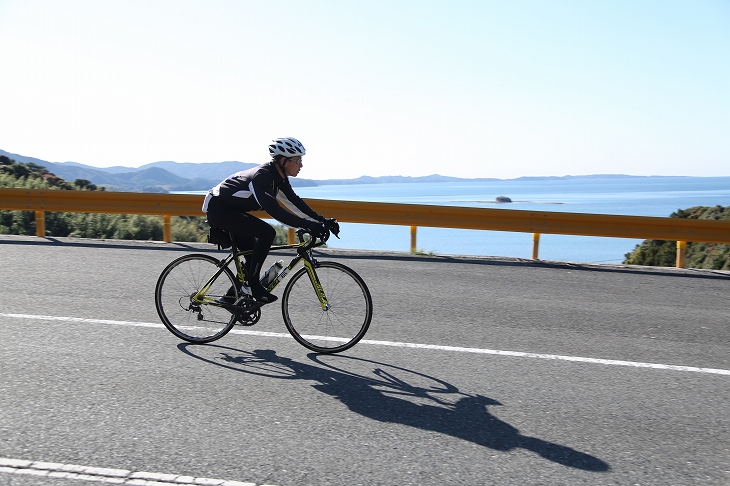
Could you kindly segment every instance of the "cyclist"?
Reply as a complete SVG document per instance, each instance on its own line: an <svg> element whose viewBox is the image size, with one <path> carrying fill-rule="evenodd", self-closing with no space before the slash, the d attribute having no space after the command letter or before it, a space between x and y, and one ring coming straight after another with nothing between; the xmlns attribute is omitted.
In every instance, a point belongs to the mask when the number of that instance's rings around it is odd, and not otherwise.
<svg viewBox="0 0 730 486"><path fill-rule="evenodd" d="M302 158L306 152L304 146L295 138L275 138L268 147L271 158L269 162L250 169L234 173L207 192L202 211L207 213L207 220L210 226L228 231L233 235L233 243L239 250L253 250L246 258L245 268L249 287L254 298L264 304L276 301L276 296L268 292L259 281L261 269L276 235L275 229L264 221L250 214L251 211L264 210L273 218L287 226L304 229L321 238L327 236L330 228L334 228L336 220L325 218L314 211L294 192L288 178L297 176L302 167ZM287 210L280 205L279 201L286 206Z"/></svg>

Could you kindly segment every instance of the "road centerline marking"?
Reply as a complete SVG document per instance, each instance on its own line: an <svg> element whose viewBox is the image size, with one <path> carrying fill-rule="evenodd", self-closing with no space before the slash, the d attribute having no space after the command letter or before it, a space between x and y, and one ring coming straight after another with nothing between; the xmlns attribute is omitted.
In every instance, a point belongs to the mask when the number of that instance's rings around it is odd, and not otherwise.
<svg viewBox="0 0 730 486"><path fill-rule="evenodd" d="M362 339L359 344L417 349L423 349L463 353L484 354L513 357L574 362L614 366L620 366L675 371L694 372L706 374L714 374L730 376L730 370L688 366L606 359L513 351L426 344L390 341L385 341ZM124 321L58 316L0 313L0 317L18 319L28 319L67 322L158 328L165 329L164 324L133 321ZM229 333L263 337L292 338L288 333L280 333L238 329L233 328Z"/></svg>

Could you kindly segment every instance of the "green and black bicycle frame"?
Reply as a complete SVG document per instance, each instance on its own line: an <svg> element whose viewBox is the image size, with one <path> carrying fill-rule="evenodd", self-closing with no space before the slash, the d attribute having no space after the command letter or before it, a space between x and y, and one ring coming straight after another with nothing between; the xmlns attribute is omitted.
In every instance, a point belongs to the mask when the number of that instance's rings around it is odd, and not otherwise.
<svg viewBox="0 0 730 486"><path fill-rule="evenodd" d="M291 271L301 262L304 267L323 310L329 310L330 306L315 270L316 260L312 254L312 249L324 243L311 240L305 243L302 232L298 232L300 244L273 246L272 250L290 249L297 248L297 255L266 288L269 292L273 291L286 276ZM191 299L194 303L204 303L225 308L229 310L233 309L236 305L217 301L213 298L206 295L213 283L233 261L236 269L236 279L240 286L246 279L246 273L242 261L246 255L250 254L251 250L238 251L233 250L230 255L219 262L219 269L201 288Z"/></svg>

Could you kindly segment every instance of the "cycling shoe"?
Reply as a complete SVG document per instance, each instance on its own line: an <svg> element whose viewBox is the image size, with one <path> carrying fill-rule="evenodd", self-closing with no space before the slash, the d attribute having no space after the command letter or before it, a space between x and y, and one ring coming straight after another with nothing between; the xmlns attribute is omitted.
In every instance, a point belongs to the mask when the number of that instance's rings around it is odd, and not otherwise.
<svg viewBox="0 0 730 486"><path fill-rule="evenodd" d="M258 302L264 304L275 302L278 298L276 295L272 294L267 291L262 287L257 289L255 286L251 288L253 298Z"/></svg>
<svg viewBox="0 0 730 486"><path fill-rule="evenodd" d="M266 304L274 302L279 299L278 298L277 296L268 292L265 291L259 295L255 295L253 296L255 300L263 304Z"/></svg>

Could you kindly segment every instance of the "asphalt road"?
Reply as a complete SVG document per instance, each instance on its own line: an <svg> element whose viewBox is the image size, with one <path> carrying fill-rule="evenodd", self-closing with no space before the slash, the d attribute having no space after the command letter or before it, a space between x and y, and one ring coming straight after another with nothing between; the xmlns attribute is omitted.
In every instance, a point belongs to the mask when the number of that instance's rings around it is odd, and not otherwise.
<svg viewBox="0 0 730 486"><path fill-rule="evenodd" d="M158 275L168 262L187 252L208 252L209 246L0 236L0 486L39 485L71 486L96 482L139 484L206 483L296 485L582 484L601 485L730 485L730 323L728 317L729 273L611 266L593 266L483 258L446 257L325 250L319 256L353 267L368 282L376 308L367 340L339 356L314 355L287 336L278 303L268 306L256 327L241 328L212 344L195 346L181 342L160 325L152 297Z"/></svg>

